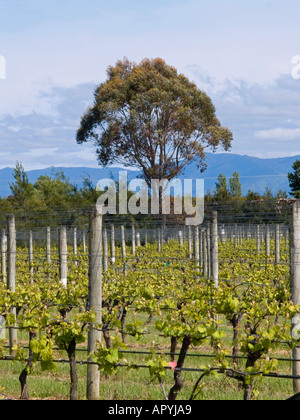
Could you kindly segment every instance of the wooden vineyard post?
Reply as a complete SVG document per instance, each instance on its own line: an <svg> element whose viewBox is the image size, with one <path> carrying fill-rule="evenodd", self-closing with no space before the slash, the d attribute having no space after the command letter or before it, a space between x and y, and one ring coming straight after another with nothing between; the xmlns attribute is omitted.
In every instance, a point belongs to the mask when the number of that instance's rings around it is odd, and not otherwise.
<svg viewBox="0 0 300 420"><path fill-rule="evenodd" d="M157 249L160 254L161 251L161 231L158 227L157 232Z"/></svg>
<svg viewBox="0 0 300 420"><path fill-rule="evenodd" d="M116 261L115 246L115 228L113 224L111 226L111 260L111 265L114 265Z"/></svg>
<svg viewBox="0 0 300 420"><path fill-rule="evenodd" d="M256 230L256 240L257 246L256 244L257 249L257 253L260 253L261 249L260 233L260 225L257 225Z"/></svg>
<svg viewBox="0 0 300 420"><path fill-rule="evenodd" d="M76 259L77 256L77 229L78 228L74 227L73 234L73 252ZM78 262L75 258L75 264L76 266Z"/></svg>
<svg viewBox="0 0 300 420"><path fill-rule="evenodd" d="M208 277L208 248L207 235L207 231L206 229L202 231L203 239L203 273L204 277Z"/></svg>
<svg viewBox="0 0 300 420"><path fill-rule="evenodd" d="M16 236L15 219L14 215L7 215L8 235L7 260L8 264L7 281L7 286L10 291L15 292L16 284ZM9 339L10 351L12 354L12 348L17 342L17 330L12 325L9 329ZM12 307L10 311L16 318L16 308Z"/></svg>
<svg viewBox="0 0 300 420"><path fill-rule="evenodd" d="M108 269L108 245L107 228L103 229L103 272L105 272L106 273Z"/></svg>
<svg viewBox="0 0 300 420"><path fill-rule="evenodd" d="M234 229L234 239L235 249L239 248L238 247L238 228L237 224L235 224Z"/></svg>
<svg viewBox="0 0 300 420"><path fill-rule="evenodd" d="M266 238L265 236L266 250L266 256L269 257L270 257L270 227L268 224L266 227L266 233L265 231Z"/></svg>
<svg viewBox="0 0 300 420"><path fill-rule="evenodd" d="M234 229L232 225L230 228L230 241L233 245L234 241Z"/></svg>
<svg viewBox="0 0 300 420"><path fill-rule="evenodd" d="M48 264L51 264L51 230L49 226L48 225L46 232L46 260Z"/></svg>
<svg viewBox="0 0 300 420"><path fill-rule="evenodd" d="M211 246L212 272L212 276L216 289L218 286L219 269L218 250L218 215L217 211L213 211L213 220L211 228Z"/></svg>
<svg viewBox="0 0 300 420"><path fill-rule="evenodd" d="M60 226L59 231L59 266L60 282L64 288L67 288L67 256L68 252L67 247L67 227L65 226Z"/></svg>
<svg viewBox="0 0 300 420"><path fill-rule="evenodd" d="M223 224L220 232L221 240L222 243L225 243L227 241L227 237L225 227L225 225Z"/></svg>
<svg viewBox="0 0 300 420"><path fill-rule="evenodd" d="M296 305L300 305L300 200L297 200L293 205L292 219L291 226L290 249L290 260L291 268L290 266L291 284L291 291L293 303ZM293 360L297 360L293 362L293 376L300 376L300 347L295 347L293 351ZM292 321L292 333L293 337L298 339L300 334L300 315L296 315ZM300 393L300 379L294 379L294 393Z"/></svg>
<svg viewBox="0 0 300 420"><path fill-rule="evenodd" d="M199 271L200 261L199 244L199 227L197 226L195 226L194 237L194 257L197 268L198 272Z"/></svg>
<svg viewBox="0 0 300 420"><path fill-rule="evenodd" d="M30 278L31 284L33 281L33 273L34 275L33 266L33 237L32 230L30 230L29 235L29 262Z"/></svg>
<svg viewBox="0 0 300 420"><path fill-rule="evenodd" d="M192 259L192 231L191 226L188 226L188 247L189 259Z"/></svg>
<svg viewBox="0 0 300 420"><path fill-rule="evenodd" d="M77 254L77 229L78 228L74 227L73 234L73 250L75 257Z"/></svg>
<svg viewBox="0 0 300 420"><path fill-rule="evenodd" d="M137 247L140 247L141 245L140 234L138 231L136 234L136 241Z"/></svg>
<svg viewBox="0 0 300 420"><path fill-rule="evenodd" d="M135 227L132 223L132 254L134 257L136 253L135 238Z"/></svg>
<svg viewBox="0 0 300 420"><path fill-rule="evenodd" d="M203 260L204 262L203 255L203 231L204 230L200 229L199 236L199 245L200 261L200 266L202 269L202 273L203 271Z"/></svg>
<svg viewBox="0 0 300 420"><path fill-rule="evenodd" d="M183 246L183 233L184 232L180 231L178 233L178 238L180 246Z"/></svg>
<svg viewBox="0 0 300 420"><path fill-rule="evenodd" d="M101 248L102 238L102 214L101 207L95 205L92 209L90 217L89 253L89 277L88 300L88 310L94 311L96 315L95 320L95 324L101 324L102 320L102 252ZM98 366L94 364L87 364L87 400L99 400L100 394L99 396L100 376ZM88 333L88 354L91 354L95 352L97 343L101 341L101 331L91 326Z"/></svg>
<svg viewBox="0 0 300 420"><path fill-rule="evenodd" d="M125 231L124 226L121 226L121 242L122 254L122 258L124 262L126 258L126 246L125 235Z"/></svg>
<svg viewBox="0 0 300 420"><path fill-rule="evenodd" d="M1 241L1 266L2 280L5 284L6 280L7 273L6 268L6 261L7 243L7 239L5 229L2 230Z"/></svg>
<svg viewBox="0 0 300 420"><path fill-rule="evenodd" d="M82 242L83 252L85 255L86 251L86 231L83 231L82 236Z"/></svg>
<svg viewBox="0 0 300 420"><path fill-rule="evenodd" d="M212 261L211 242L211 224L209 221L207 224L206 236L207 244L207 275L209 279L211 278L212 274Z"/></svg>
<svg viewBox="0 0 300 420"><path fill-rule="evenodd" d="M280 230L280 225L278 224L276 224L275 239L275 263L276 265L280 264L280 245L281 241Z"/></svg>

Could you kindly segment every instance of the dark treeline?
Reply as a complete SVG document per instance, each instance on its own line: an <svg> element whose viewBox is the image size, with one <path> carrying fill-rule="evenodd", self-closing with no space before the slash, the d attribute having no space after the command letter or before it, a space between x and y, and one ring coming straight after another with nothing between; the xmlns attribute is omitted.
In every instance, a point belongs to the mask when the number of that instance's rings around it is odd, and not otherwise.
<svg viewBox="0 0 300 420"><path fill-rule="evenodd" d="M262 195L254 191L249 190L246 195L242 196L242 188L238 173L234 172L232 176L229 180L222 174L220 174L216 183L216 187L213 193L208 192L205 198L205 214L208 216L213 209L218 211L218 218L221 223L257 223L261 224L276 223L288 223L290 218L291 200L287 192L280 190L274 195L268 187Z"/></svg>
<svg viewBox="0 0 300 420"><path fill-rule="evenodd" d="M88 222L88 218L91 207L97 202L97 198L101 195L101 191L97 191L96 187L88 176L83 178L83 187L81 188L71 183L62 171L57 171L54 167L51 176L41 175L34 184L29 181L27 174L21 163L17 163L13 173L14 181L9 184L11 191L11 195L4 198L0 198L0 225L4 228L6 221L6 215L12 213L16 215L16 222L19 228L24 228L66 225L70 227L74 225L81 226L86 229ZM134 216L130 215L119 215L117 210L117 215L110 215L106 217L107 221L116 222L125 226L131 226L132 222L139 223L151 223L152 218L139 215ZM129 196L134 193L127 192Z"/></svg>
<svg viewBox="0 0 300 420"><path fill-rule="evenodd" d="M102 192L97 191L96 187L88 177L83 178L83 187L79 188L70 182L63 172L53 169L51 176L40 176L34 184L29 182L26 172L21 164L17 163L14 172L14 181L10 184L11 196L0 199L1 208L0 215L0 224L5 227L6 214L14 213L18 224L23 228L50 226L56 226L64 224L70 227L74 225L87 227L89 210ZM218 210L220 223L288 223L290 211L290 201L287 192L280 191L275 195L268 188L263 195L251 190L243 197L239 175L236 171L228 181L222 173L217 179L215 191L206 193L205 200L205 217L208 221L212 210ZM171 215L165 218L151 215L149 209L149 215L120 215L118 211L118 194L117 197L117 210L116 215L105 215L106 222L129 227L134 221L137 226L144 227L156 226L160 219L171 225L184 223L185 216ZM171 214L173 206L173 200L171 196ZM129 196L134 194L128 191Z"/></svg>

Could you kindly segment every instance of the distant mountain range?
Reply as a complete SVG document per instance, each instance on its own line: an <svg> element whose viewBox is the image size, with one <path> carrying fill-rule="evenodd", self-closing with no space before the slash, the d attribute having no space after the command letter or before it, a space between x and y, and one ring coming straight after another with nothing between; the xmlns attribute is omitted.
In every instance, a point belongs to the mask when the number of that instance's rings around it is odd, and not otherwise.
<svg viewBox="0 0 300 420"><path fill-rule="evenodd" d="M291 172L292 166L296 159L300 160L300 156L281 158L263 159L252 157L245 155L239 155L226 153L220 154L207 153L206 159L207 169L202 175L197 168L197 164L193 163L186 168L185 173L179 177L192 179L203 178L205 181L205 190L213 192L218 175L221 173L229 179L236 170L239 173L242 186L242 193L247 195L248 189L263 194L267 186L273 193L277 193L280 189L289 193L290 190L287 177L288 172ZM54 170L63 170L64 174L69 178L70 182L76 185L80 188L83 184L83 177L89 175L95 186L98 180L112 177L118 181L119 171L124 169L114 167L110 168L64 167L59 167ZM13 182L13 168L0 169L0 197L6 197L11 194L9 186L9 182ZM27 171L30 182L35 183L39 176L44 175L51 175L52 171L51 167L43 169ZM128 170L128 179L132 179L138 176L141 172Z"/></svg>

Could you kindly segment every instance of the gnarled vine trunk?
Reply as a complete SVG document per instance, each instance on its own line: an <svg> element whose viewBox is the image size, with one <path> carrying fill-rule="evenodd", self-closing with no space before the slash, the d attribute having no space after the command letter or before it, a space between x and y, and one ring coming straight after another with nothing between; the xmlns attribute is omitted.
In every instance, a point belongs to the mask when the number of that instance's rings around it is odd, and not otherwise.
<svg viewBox="0 0 300 420"><path fill-rule="evenodd" d="M176 399L178 394L181 390L183 386L184 383L182 378L181 369L183 367L186 356L191 343L191 337L189 336L185 336L183 340L183 341L180 353L177 364L177 367L175 368L174 375L175 384L174 385L171 389L169 393L168 399L170 400L174 400Z"/></svg>
<svg viewBox="0 0 300 420"><path fill-rule="evenodd" d="M76 360L76 341L73 339L69 344L67 348L68 358L69 356L70 372L70 378L71 382L70 389L70 400L77 400L78 398L78 374Z"/></svg>

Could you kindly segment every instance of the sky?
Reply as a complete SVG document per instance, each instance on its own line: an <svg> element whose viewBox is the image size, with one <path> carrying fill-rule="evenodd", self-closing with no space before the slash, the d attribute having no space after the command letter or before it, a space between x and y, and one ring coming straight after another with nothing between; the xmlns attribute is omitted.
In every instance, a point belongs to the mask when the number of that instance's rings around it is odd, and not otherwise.
<svg viewBox="0 0 300 420"><path fill-rule="evenodd" d="M160 57L194 82L211 97L222 125L227 126L233 133L232 153L261 157L279 157L300 155L300 2L296 0L153 0L149 1L141 0L0 0L0 168L15 166L16 161L21 161L26 170L55 166L77 166L98 167L93 144L77 145L76 134L82 115L93 102L93 93L96 86L105 81L107 67L123 57L139 63L143 58Z"/></svg>

